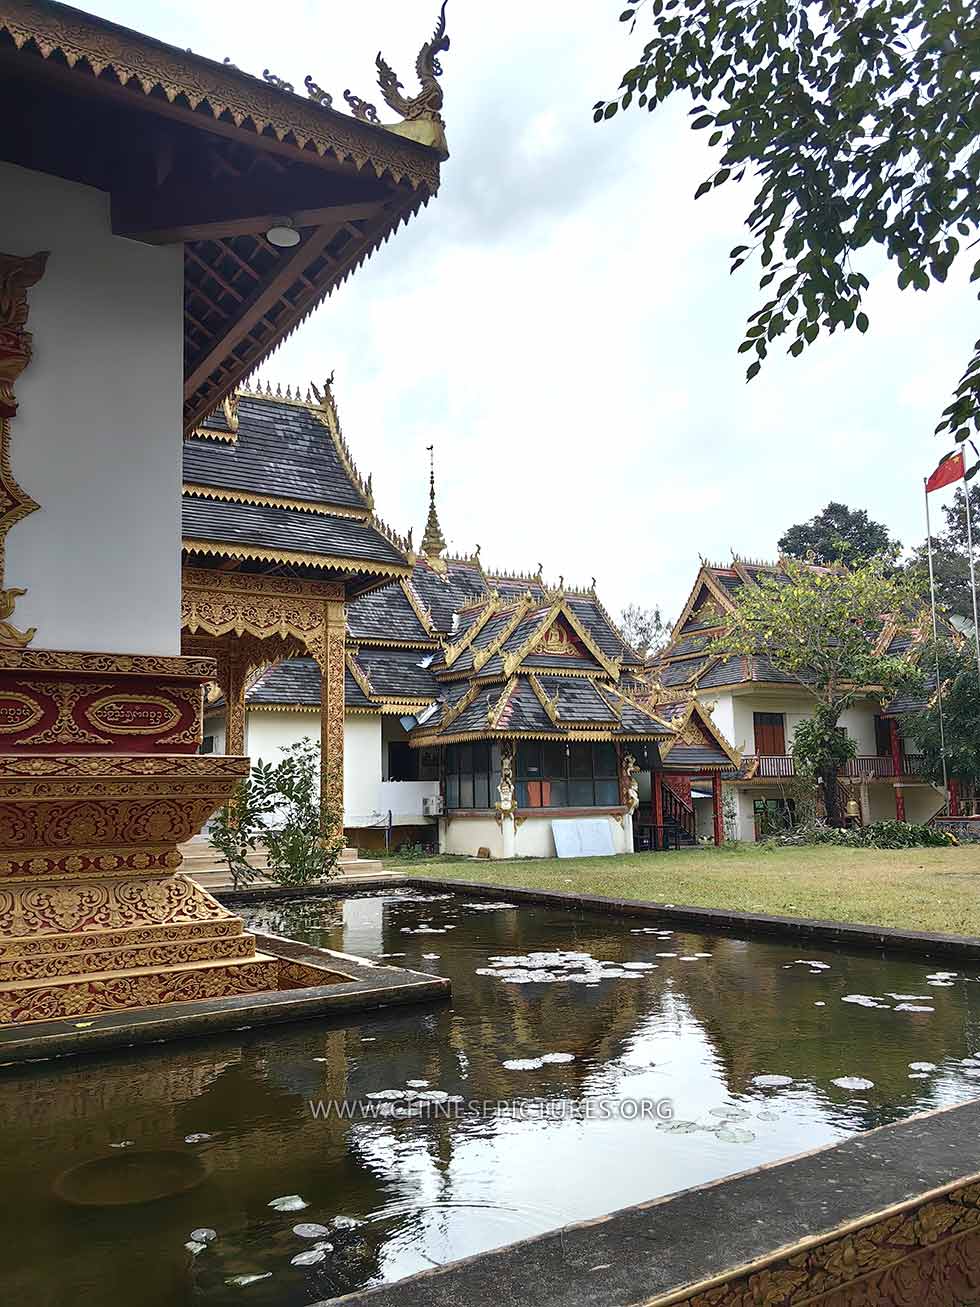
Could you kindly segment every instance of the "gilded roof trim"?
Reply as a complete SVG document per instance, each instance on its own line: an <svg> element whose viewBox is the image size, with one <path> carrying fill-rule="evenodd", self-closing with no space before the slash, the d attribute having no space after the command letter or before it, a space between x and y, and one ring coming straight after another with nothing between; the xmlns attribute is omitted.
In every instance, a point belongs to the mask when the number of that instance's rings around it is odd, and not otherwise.
<svg viewBox="0 0 980 1307"><path fill-rule="evenodd" d="M310 512L328 516L343 517L363 521L373 526L370 510L331 506L320 502L279 497L192 483L183 483L183 494L190 497Z"/></svg>
<svg viewBox="0 0 980 1307"><path fill-rule="evenodd" d="M358 171L368 165L379 179L388 174L394 182L433 193L438 189L440 152L383 127L360 121L237 69L75 9L36 0L5 0L0 25L20 51L31 41L45 62L60 53L69 69L96 80L110 69L122 86L151 101L159 89L173 109L184 112L190 121L229 121L246 136L259 137L271 133L280 145L294 146L297 156L329 157Z"/></svg>
<svg viewBox="0 0 980 1307"><path fill-rule="evenodd" d="M435 642L439 642L439 635L433 623L431 612L416 593L412 585L410 576L401 579L400 584L406 598L423 628Z"/></svg>
<svg viewBox="0 0 980 1307"><path fill-rule="evenodd" d="M289 565L307 566L327 570L336 570L355 574L362 573L396 578L408 573L408 565L381 564L373 561L289 551L280 551L251 546L243 546L222 542L213 542L184 538L181 546L187 554L200 554L210 556L245 559Z"/></svg>

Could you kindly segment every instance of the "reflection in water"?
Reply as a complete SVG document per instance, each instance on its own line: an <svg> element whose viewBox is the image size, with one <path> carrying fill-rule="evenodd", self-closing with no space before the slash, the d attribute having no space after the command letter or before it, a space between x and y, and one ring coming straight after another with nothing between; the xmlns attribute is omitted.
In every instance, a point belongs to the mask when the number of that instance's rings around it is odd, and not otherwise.
<svg viewBox="0 0 980 1307"><path fill-rule="evenodd" d="M335 900L315 898L256 908L247 914L251 927L451 977L452 1003L253 1031L107 1056L4 1069L0 1084L0 1178L7 1201L0 1299L39 1307L250 1303L298 1307L758 1165L916 1112L972 1098L980 1075L976 977L936 972L930 963L677 931L563 911L468 902L456 896L402 892ZM179 1148L199 1154L210 1174L199 1188L155 1203L106 1209L69 1207L51 1192L56 1177L77 1164L112 1155L113 1144L146 1151ZM378 1117L313 1116L310 1101L371 1104ZM634 1104L672 1100L673 1119L637 1119ZM191 1231L218 1232L202 1249L187 1250ZM464 1100L455 1116L446 1111L445 1094ZM841 1082L873 1081L873 1088L841 1089ZM500 1108L474 1111L486 1099Z"/></svg>

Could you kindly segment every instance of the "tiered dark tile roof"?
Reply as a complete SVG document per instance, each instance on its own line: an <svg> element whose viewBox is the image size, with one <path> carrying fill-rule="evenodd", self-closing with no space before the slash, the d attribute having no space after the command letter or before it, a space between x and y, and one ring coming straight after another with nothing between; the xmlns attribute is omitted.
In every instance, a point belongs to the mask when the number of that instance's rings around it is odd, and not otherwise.
<svg viewBox="0 0 980 1307"><path fill-rule="evenodd" d="M351 651L351 656L367 678L376 696L383 699L402 698L431 701L437 697L440 687L430 667L432 655L422 650L363 647Z"/></svg>
<svg viewBox="0 0 980 1307"><path fill-rule="evenodd" d="M185 543L226 544L260 556L258 550L308 555L312 566L317 566L317 559L329 560L324 566L347 560L390 575L404 570L405 558L382 534L367 522L325 513L184 495L182 509L182 530Z"/></svg>
<svg viewBox="0 0 980 1307"><path fill-rule="evenodd" d="M388 643L403 643L435 645L435 639L425 628L400 583L378 589L360 597L347 606L347 637L354 642L382 641Z"/></svg>
<svg viewBox="0 0 980 1307"><path fill-rule="evenodd" d="M306 406L242 393L238 399L238 434L235 441L193 438L185 441L183 451L183 476L185 483L254 493L263 496L298 500L368 511L370 506L365 492L356 485L325 423ZM213 416L227 429L224 411Z"/></svg>

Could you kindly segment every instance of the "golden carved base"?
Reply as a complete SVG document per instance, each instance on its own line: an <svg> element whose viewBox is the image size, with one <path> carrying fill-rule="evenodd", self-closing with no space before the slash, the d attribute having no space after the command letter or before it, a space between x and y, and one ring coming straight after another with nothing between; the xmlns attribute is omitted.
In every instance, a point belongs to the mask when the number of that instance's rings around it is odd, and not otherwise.
<svg viewBox="0 0 980 1307"><path fill-rule="evenodd" d="M143 967L129 971L96 973L24 982L16 986L0 986L0 1025L19 1024L63 1018L77 1018L126 1009L277 990L279 960L259 953L248 959L195 961L158 968Z"/></svg>
<svg viewBox="0 0 980 1307"><path fill-rule="evenodd" d="M103 754L29 757L0 754L0 1025L85 1016L128 1008L278 989L278 961L256 953L254 940L237 918L191 880L175 871L183 860L177 846L197 832L247 769L247 759L216 757Z"/></svg>

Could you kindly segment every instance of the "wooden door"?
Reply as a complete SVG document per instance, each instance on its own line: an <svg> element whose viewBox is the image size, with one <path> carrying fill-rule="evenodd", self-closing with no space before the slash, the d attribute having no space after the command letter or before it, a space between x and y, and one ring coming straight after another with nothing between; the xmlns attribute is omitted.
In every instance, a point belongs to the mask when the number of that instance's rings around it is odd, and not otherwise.
<svg viewBox="0 0 980 1307"><path fill-rule="evenodd" d="M755 751L756 755L768 755L781 756L786 754L784 713L753 713L754 721Z"/></svg>

